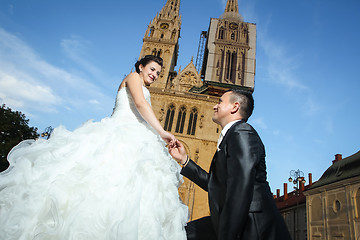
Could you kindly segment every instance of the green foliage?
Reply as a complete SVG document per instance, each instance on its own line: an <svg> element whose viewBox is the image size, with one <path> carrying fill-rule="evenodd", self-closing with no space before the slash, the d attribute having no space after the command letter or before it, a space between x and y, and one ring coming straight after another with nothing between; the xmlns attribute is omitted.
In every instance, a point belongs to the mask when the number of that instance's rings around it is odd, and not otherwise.
<svg viewBox="0 0 360 240"><path fill-rule="evenodd" d="M8 167L8 163L6 159L7 155L12 148L16 145L23 140L28 139L35 139L39 137L36 127L29 127L28 125L29 119L26 119L26 116L22 113L18 111L13 111L8 107L3 104L0 109L0 171L4 170Z"/></svg>

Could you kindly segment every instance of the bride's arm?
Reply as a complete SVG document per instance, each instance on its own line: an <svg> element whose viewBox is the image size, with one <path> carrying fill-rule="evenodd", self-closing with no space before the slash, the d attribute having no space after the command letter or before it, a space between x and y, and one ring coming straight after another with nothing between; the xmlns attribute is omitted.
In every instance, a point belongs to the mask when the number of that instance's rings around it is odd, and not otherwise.
<svg viewBox="0 0 360 240"><path fill-rule="evenodd" d="M165 131L156 117L150 105L146 100L143 93L142 85L142 81L140 77L137 73L133 72L135 73L131 73L124 79L132 97L135 105L137 109L141 115L145 120L148 123L156 130L163 139L165 141L168 143L173 140L175 139L173 135Z"/></svg>

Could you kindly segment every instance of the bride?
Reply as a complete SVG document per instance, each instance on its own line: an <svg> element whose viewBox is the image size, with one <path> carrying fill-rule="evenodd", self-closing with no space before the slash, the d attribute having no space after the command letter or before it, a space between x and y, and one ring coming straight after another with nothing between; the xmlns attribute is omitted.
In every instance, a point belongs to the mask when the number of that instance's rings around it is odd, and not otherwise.
<svg viewBox="0 0 360 240"><path fill-rule="evenodd" d="M0 239L73 240L89 239L134 240L181 240L186 239L184 227L188 219L188 209L181 201L178 194L178 188L182 180L179 173L180 167L169 155L165 144L173 144L176 137L164 130L155 116L151 107L150 94L146 87L153 83L159 76L163 62L159 57L147 55L135 64L136 72L129 74L120 85L113 114L97 122L88 121L72 132L61 126L54 130L49 140L25 140L12 149L8 156L10 168L0 174Z"/></svg>

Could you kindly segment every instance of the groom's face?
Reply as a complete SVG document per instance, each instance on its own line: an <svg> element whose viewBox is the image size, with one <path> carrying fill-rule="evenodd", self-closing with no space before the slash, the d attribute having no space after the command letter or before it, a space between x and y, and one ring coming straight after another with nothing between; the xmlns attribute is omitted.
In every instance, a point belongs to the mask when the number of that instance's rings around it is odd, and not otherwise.
<svg viewBox="0 0 360 240"><path fill-rule="evenodd" d="M227 123L227 119L231 116L231 113L234 107L230 100L231 92L225 92L220 98L218 103L213 107L214 113L212 119L214 122L222 126L223 128L226 123Z"/></svg>

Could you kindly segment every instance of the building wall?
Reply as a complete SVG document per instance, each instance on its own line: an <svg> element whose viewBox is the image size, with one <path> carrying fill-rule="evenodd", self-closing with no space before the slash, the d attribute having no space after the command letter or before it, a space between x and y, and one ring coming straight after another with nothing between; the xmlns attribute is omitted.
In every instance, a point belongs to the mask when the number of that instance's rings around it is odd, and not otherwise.
<svg viewBox="0 0 360 240"><path fill-rule="evenodd" d="M306 209L306 205L305 203L301 203L301 204L294 206L293 207L280 210L281 213L283 217L293 240L306 240L307 238L307 220Z"/></svg>
<svg viewBox="0 0 360 240"><path fill-rule="evenodd" d="M175 105L175 113L171 133L184 144L190 158L199 164L204 170L208 170L214 153L216 152L217 140L221 130L218 125L212 121L213 110L213 106L218 102L218 98L205 95L163 90L156 88L150 88L152 100L152 106L156 115L164 127L167 109L170 104ZM183 201L189 208L190 216L190 220L192 220L209 215L209 211L207 193L184 177L184 182L179 189L180 196ZM187 134L187 130L190 116L189 112L194 107L198 109L198 115L195 132L195 135ZM185 106L187 111L183 133L176 133L175 131L178 120L178 113L181 106Z"/></svg>
<svg viewBox="0 0 360 240"><path fill-rule="evenodd" d="M360 176L357 177L337 182L310 190L306 194L306 198L308 218L308 239L313 240L360 240L360 220L359 216L360 196Z"/></svg>

